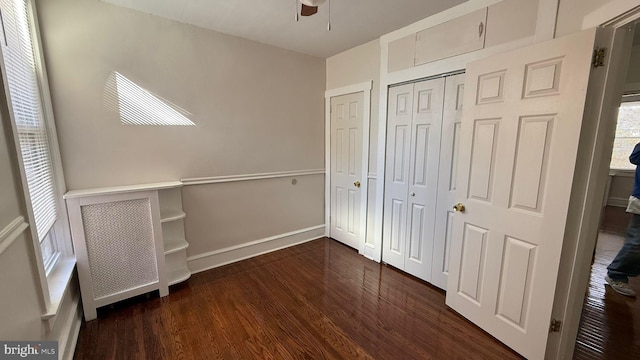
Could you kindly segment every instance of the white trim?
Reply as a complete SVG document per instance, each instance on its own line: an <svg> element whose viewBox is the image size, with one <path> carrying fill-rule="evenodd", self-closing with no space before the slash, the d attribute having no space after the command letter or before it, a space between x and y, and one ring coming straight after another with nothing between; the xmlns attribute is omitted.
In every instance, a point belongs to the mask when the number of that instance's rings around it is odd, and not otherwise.
<svg viewBox="0 0 640 360"><path fill-rule="evenodd" d="M0 232L0 255L26 230L29 226L29 224L25 222L23 217L19 216L6 226Z"/></svg>
<svg viewBox="0 0 640 360"><path fill-rule="evenodd" d="M361 173L363 177L369 173L370 131L371 105L371 92L373 84L372 80L344 87L328 90L325 93L325 227L325 236L331 237L331 224L330 220L331 208L331 98L359 92L363 93L362 143ZM368 181L361 181L360 228L358 243L359 243L359 253L364 255L367 247L365 247L367 232L367 223L368 185Z"/></svg>
<svg viewBox="0 0 640 360"><path fill-rule="evenodd" d="M629 22L625 15L640 5L640 0L614 0L603 5L585 16L582 23L582 30L603 25L608 25L607 23L615 20L621 17L625 17L622 21L625 23ZM620 26L617 24L610 24L618 27Z"/></svg>
<svg viewBox="0 0 640 360"><path fill-rule="evenodd" d="M221 249L187 257L188 266L192 274L204 271L246 259L303 243L323 237L324 234L325 224L277 235Z"/></svg>
<svg viewBox="0 0 640 360"><path fill-rule="evenodd" d="M70 360L73 358L82 322L82 317L80 305L80 296L77 292L71 301L69 314L60 332L60 334L57 340L59 345L59 359Z"/></svg>
<svg viewBox="0 0 640 360"><path fill-rule="evenodd" d="M623 169L610 169L609 172L609 176L624 177L631 178L635 178L635 170Z"/></svg>
<svg viewBox="0 0 640 360"><path fill-rule="evenodd" d="M49 285L49 289L51 296L51 302L45 313L42 314L42 319L48 321L49 328L53 329L61 305L62 305L65 295L68 291L70 286L69 285L75 269L76 263L75 257L68 257L62 258L54 269L49 275L48 279Z"/></svg>
<svg viewBox="0 0 640 360"><path fill-rule="evenodd" d="M368 179L372 180L376 180L377 178L377 174L373 173L369 173L367 177L368 177Z"/></svg>
<svg viewBox="0 0 640 360"><path fill-rule="evenodd" d="M586 17L582 27L588 28L599 27L595 45L608 48L605 66L601 69L593 69L590 77L587 103L585 107L582 133L580 141L585 151L581 156L583 172L579 181L574 178L574 186L579 186L581 197L572 203L576 213L568 219L559 278L555 296L552 317L563 321L560 333L549 336L545 359L560 359L571 358L573 354L585 297L584 289L588 286L591 270L592 255L595 248L599 221L602 213L602 203L608 188L610 157L615 129L615 111L619 105L625 82L625 70L628 66L632 39L628 26L640 17L640 8L630 4L631 1L615 0L611 3L603 6Z"/></svg>
<svg viewBox="0 0 640 360"><path fill-rule="evenodd" d="M235 175L223 176L181 179L182 184L186 186L189 185L197 185L219 183L223 183L243 181L268 179L277 178L324 174L325 170L323 169L311 169L307 170L285 171L278 172L262 173L251 174Z"/></svg>
<svg viewBox="0 0 640 360"><path fill-rule="evenodd" d="M628 198L614 197L608 197L606 205L609 206L627 208L628 202Z"/></svg>
<svg viewBox="0 0 640 360"><path fill-rule="evenodd" d="M361 83L352 85L338 88L336 88L325 91L325 99L338 96L361 92L372 89L372 81L369 81Z"/></svg>
<svg viewBox="0 0 640 360"><path fill-rule="evenodd" d="M325 208L325 237L331 237L331 233L330 229L331 225L331 220L330 216L331 212L331 119L331 99L326 97L329 91L325 91L325 96L325 166L325 202L324 200Z"/></svg>

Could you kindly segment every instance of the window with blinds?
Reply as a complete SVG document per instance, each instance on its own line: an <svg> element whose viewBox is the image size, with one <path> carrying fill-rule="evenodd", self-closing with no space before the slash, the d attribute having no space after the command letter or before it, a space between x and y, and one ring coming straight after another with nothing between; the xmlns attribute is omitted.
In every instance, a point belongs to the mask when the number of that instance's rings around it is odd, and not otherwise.
<svg viewBox="0 0 640 360"><path fill-rule="evenodd" d="M613 150L610 165L610 169L635 170L636 166L630 163L629 157L636 144L640 142L640 101L634 101L632 102L623 102L619 109Z"/></svg>
<svg viewBox="0 0 640 360"><path fill-rule="evenodd" d="M26 0L0 0L3 33L2 44L2 52L6 73L6 80L8 87L8 95L22 160L35 226L45 264L49 263L56 253L55 244L49 233L56 220L57 212L54 178L47 127L44 120L41 94L35 61L32 28Z"/></svg>

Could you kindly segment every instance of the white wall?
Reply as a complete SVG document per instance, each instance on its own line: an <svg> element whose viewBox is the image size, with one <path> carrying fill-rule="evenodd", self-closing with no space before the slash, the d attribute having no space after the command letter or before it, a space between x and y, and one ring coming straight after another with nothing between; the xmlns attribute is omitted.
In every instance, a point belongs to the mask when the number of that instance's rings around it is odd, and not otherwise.
<svg viewBox="0 0 640 360"><path fill-rule="evenodd" d="M37 1L43 43L68 190L191 178L316 169L324 168L324 116L325 60L95 1L69 0ZM258 180L250 182L188 186L183 189L186 232L190 256L287 232L323 224L323 174L301 177L296 187L275 185L273 181ZM196 127L129 126L121 124L118 115L105 107L103 101L105 83L112 71L117 71L142 87L192 113ZM268 211L274 207L296 211Z"/></svg>
<svg viewBox="0 0 640 360"><path fill-rule="evenodd" d="M68 359L75 345L76 329L80 316L77 303L78 291L75 278L62 301L61 309L51 330L41 318L43 312L39 279L37 274L33 247L29 228L15 237L0 239L1 246L7 243L8 247L0 246L0 305L0 339L7 341L14 340L28 341L49 340L59 341L60 351L64 351L62 359ZM0 129L0 235L17 217L27 218L19 177L16 154L3 91L0 91L1 124Z"/></svg>

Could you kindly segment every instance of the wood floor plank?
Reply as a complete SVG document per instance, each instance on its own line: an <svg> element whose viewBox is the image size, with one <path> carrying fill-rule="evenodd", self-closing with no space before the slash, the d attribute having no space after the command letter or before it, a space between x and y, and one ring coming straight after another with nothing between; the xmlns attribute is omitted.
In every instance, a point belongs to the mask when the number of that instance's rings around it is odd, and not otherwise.
<svg viewBox="0 0 640 360"><path fill-rule="evenodd" d="M435 359L522 359L518 355L445 306L444 292L388 266L375 263L359 255L353 250L335 241L324 238L194 275L185 283L172 287L168 297L147 299L143 296L100 309L97 320L83 323L75 354L76 359Z"/></svg>
<svg viewBox="0 0 640 360"><path fill-rule="evenodd" d="M624 238L619 235L606 232L601 232L599 236L588 289L585 299L574 354L574 359L581 360L608 359L640 359L640 304L640 300L623 296L614 292L611 288L605 285L604 277L607 271L606 269L624 243ZM640 279L636 277L629 280L630 286L640 293Z"/></svg>

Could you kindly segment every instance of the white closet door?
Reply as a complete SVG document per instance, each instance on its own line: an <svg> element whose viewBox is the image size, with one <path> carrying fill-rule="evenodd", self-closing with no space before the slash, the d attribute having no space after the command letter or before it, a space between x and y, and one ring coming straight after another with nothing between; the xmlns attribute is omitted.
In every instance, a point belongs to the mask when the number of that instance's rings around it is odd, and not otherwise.
<svg viewBox="0 0 640 360"><path fill-rule="evenodd" d="M331 228L331 237L351 247L358 249L363 231L360 227L361 190L360 185L362 179L362 130L363 108L363 92L331 98Z"/></svg>
<svg viewBox="0 0 640 360"><path fill-rule="evenodd" d="M435 228L433 252L431 283L440 288L445 289L447 285L447 279L449 264L449 257L454 217L452 208L455 203L457 165L464 91L464 73L446 78L441 142L440 151L440 161L438 179L438 189L437 204L435 216Z"/></svg>
<svg viewBox="0 0 640 360"><path fill-rule="evenodd" d="M468 65L459 162L457 201L466 204L466 211L456 214L446 301L447 305L528 359L544 359L568 215L573 209L570 203L576 162L591 68L591 61L596 29L589 29L581 32L482 59Z"/></svg>
<svg viewBox="0 0 640 360"><path fill-rule="evenodd" d="M413 111L413 100L414 84L409 84L389 89L389 103L388 110L385 185L383 224L383 251L382 258L384 262L400 269L404 269L404 262L407 210L407 201L409 185L409 159L411 139L411 126Z"/></svg>
<svg viewBox="0 0 640 360"><path fill-rule="evenodd" d="M438 171L445 78L440 78L416 83L414 87L414 100L411 139L411 147L409 161L409 187L405 257L405 271L426 281L431 281L432 259L434 228L437 194Z"/></svg>

